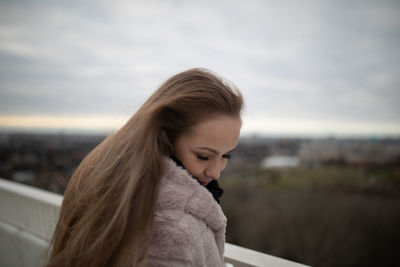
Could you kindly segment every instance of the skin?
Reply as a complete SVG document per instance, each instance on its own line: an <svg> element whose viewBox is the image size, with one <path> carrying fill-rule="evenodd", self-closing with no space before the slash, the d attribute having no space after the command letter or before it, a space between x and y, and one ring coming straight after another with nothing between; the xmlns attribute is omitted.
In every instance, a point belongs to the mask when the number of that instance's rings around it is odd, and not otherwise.
<svg viewBox="0 0 400 267"><path fill-rule="evenodd" d="M194 126L188 131L179 136L173 145L174 149L174 154L183 164L188 172L203 185L205 186L213 179L219 179L221 171L225 168L230 157L232 150L237 146L241 127L241 122L240 118L223 115L216 116L202 121Z"/></svg>

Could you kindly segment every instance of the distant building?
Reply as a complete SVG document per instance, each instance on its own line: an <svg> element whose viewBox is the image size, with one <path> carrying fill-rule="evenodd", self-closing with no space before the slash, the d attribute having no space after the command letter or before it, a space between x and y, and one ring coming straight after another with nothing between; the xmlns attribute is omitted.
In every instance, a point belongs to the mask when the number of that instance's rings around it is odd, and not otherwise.
<svg viewBox="0 0 400 267"><path fill-rule="evenodd" d="M350 140L328 139L322 139L320 140L310 140L309 142L305 142L301 145L298 153L301 160L301 164L309 166L317 166L323 164L345 164L363 166L380 166L398 164L400 157L400 143L396 140L380 140L376 141L372 140Z"/></svg>
<svg viewBox="0 0 400 267"><path fill-rule="evenodd" d="M275 155L274 155L266 157L262 160L261 165L262 168L277 168L290 167L294 167L299 166L300 162L300 158L297 156L276 155Z"/></svg>

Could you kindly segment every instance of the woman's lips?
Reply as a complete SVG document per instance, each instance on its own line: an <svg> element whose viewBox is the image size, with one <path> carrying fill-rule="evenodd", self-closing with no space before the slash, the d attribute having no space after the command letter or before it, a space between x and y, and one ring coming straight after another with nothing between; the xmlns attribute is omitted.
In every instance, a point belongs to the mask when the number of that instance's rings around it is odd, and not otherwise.
<svg viewBox="0 0 400 267"><path fill-rule="evenodd" d="M206 182L202 181L199 182L204 186L207 186L209 182L210 183L212 180L211 178L210 180Z"/></svg>
<svg viewBox="0 0 400 267"><path fill-rule="evenodd" d="M201 185L205 186L209 185L207 184L210 183L212 180L210 177L208 181L203 181L196 177L193 177L197 180L198 180Z"/></svg>

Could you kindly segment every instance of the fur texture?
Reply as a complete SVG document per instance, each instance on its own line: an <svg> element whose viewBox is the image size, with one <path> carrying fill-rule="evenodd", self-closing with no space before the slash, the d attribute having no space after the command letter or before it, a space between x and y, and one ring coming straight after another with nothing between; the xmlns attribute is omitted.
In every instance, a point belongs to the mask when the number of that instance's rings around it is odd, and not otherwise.
<svg viewBox="0 0 400 267"><path fill-rule="evenodd" d="M226 225L227 220L220 207L214 199L212 195L205 187L201 185L184 169L176 165L174 161L166 158L164 162L165 171L162 177L156 207L154 226L154 232L149 254L149 266L155 267L170 266L210 266L214 267L223 266L223 259ZM117 265L120 266L129 266L129 245L123 252L122 257Z"/></svg>

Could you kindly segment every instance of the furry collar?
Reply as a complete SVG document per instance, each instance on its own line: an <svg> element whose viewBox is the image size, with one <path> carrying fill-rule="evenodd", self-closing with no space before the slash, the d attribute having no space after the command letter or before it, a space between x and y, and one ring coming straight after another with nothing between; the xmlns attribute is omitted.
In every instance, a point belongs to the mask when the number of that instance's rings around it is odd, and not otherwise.
<svg viewBox="0 0 400 267"><path fill-rule="evenodd" d="M159 192L156 209L167 210L182 210L205 222L215 233L225 230L227 220L219 204L214 199L212 195L205 187L201 185L183 168L177 165L172 159L164 158L164 171L161 179Z"/></svg>

